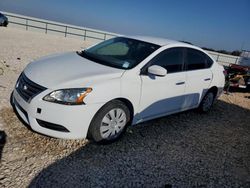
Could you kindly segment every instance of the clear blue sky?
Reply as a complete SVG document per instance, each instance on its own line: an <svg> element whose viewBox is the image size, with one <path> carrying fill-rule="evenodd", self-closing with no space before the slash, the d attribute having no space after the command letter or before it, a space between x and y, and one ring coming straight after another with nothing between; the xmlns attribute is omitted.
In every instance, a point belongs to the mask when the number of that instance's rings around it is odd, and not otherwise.
<svg viewBox="0 0 250 188"><path fill-rule="evenodd" d="M189 41L201 47L208 47L216 49L234 50L244 48L250 51L250 0L166 0L71 0L0 0L0 10L46 19L82 26L118 33L131 35L135 35L139 34L144 35L158 36L172 39Z"/></svg>

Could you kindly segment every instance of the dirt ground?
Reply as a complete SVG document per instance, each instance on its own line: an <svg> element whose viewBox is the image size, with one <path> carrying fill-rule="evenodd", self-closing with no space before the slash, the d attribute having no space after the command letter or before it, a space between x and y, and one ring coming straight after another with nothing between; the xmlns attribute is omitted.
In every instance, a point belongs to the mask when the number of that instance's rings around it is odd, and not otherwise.
<svg viewBox="0 0 250 188"><path fill-rule="evenodd" d="M166 186L181 187L250 187L250 93L238 91L231 94L221 96L209 114L200 114L195 111L190 111L154 120L129 128L122 140L110 145L97 145L86 140L65 140L46 137L29 131L16 117L9 103L9 97L18 76L25 66L31 61L39 57L53 53L76 50L89 45L84 41L9 28L0 28L0 130L4 130L7 136L7 141L3 148L0 148L0 187L108 187L162 187Z"/></svg>

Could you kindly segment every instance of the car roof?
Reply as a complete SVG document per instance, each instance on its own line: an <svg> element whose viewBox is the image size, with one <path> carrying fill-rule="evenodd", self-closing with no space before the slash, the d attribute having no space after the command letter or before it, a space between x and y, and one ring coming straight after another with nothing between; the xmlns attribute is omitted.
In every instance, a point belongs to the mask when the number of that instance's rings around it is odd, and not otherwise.
<svg viewBox="0 0 250 188"><path fill-rule="evenodd" d="M168 45L171 44L185 44L185 46L188 44L181 42L173 40L171 40L163 38L158 37L144 36L128 36L126 37L138 40L147 42L155 44L162 46ZM191 44L190 46L192 46Z"/></svg>
<svg viewBox="0 0 250 188"><path fill-rule="evenodd" d="M145 36L122 36L128 38L129 38L146 42L154 44L161 46L172 45L177 45L181 47L193 48L194 49L201 51L206 54L211 58L213 59L213 57L204 50L203 49L199 47L188 43L172 40L164 38L157 37Z"/></svg>

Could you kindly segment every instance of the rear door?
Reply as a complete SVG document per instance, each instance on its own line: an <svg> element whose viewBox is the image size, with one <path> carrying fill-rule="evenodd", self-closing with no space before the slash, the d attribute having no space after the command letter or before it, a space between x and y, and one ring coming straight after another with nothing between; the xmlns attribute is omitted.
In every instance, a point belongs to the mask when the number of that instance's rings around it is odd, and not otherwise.
<svg viewBox="0 0 250 188"><path fill-rule="evenodd" d="M213 61L204 53L201 51L191 48L186 48L185 51L185 58L186 81L186 87L185 91L186 97L185 102L183 105L184 108L193 108L198 106L200 101L203 97L206 92L209 88L212 78L212 72L210 69L211 66Z"/></svg>

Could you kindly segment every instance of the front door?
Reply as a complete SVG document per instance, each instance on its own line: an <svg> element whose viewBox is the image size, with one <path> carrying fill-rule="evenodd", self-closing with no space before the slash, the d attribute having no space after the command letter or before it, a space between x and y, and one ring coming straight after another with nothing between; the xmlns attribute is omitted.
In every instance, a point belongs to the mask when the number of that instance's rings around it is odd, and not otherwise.
<svg viewBox="0 0 250 188"><path fill-rule="evenodd" d="M183 72L183 48L172 48L164 51L160 53L155 57L146 65L145 72L142 73L141 78L142 85L141 88L141 93L140 108L139 117L144 120L163 115L168 113L172 113L178 111L180 111L185 100L185 96L184 95L185 91L186 77L185 72ZM152 75L146 72L147 68L152 65L158 65L163 67L167 70L167 74L163 77Z"/></svg>

